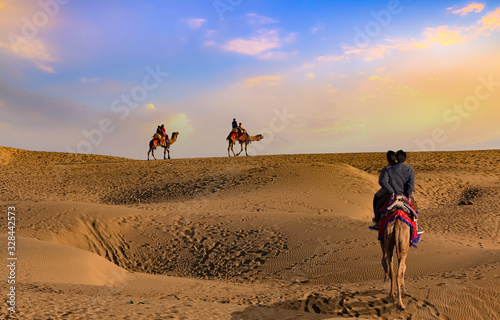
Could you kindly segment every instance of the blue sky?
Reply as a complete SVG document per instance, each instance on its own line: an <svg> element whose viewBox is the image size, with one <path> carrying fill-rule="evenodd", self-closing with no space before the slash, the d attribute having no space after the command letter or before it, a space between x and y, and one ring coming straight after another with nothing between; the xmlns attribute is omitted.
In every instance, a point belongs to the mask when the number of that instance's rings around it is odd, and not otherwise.
<svg viewBox="0 0 500 320"><path fill-rule="evenodd" d="M382 151L389 149L426 150L455 150L499 147L500 63L497 58L500 47L500 1L237 1L70 1L64 0L0 1L0 145L34 150L93 153L144 159L148 142L158 124L165 123L169 132L180 131L179 140L172 147L173 157L225 156L227 147L225 139L233 117L237 118L251 134L263 133L264 141L252 144L251 154Z"/></svg>

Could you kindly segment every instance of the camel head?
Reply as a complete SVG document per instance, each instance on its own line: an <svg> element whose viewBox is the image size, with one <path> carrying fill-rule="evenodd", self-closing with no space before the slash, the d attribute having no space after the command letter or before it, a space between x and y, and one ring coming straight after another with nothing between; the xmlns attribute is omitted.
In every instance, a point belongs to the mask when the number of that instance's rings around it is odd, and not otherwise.
<svg viewBox="0 0 500 320"><path fill-rule="evenodd" d="M261 134L259 134L255 136L256 140L256 141L260 141L260 140L264 139L264 136Z"/></svg>
<svg viewBox="0 0 500 320"><path fill-rule="evenodd" d="M179 132L173 132L170 139L169 140L172 145L177 139L178 134L179 136Z"/></svg>

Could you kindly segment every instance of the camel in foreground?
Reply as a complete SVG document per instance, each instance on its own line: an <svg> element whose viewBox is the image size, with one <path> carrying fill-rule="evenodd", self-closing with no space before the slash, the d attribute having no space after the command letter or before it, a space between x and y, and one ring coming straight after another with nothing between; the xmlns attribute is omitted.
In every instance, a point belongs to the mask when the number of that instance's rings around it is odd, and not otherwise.
<svg viewBox="0 0 500 320"><path fill-rule="evenodd" d="M167 159L166 156L167 151L168 153L168 159L169 159L171 159L169 149L171 144L172 144L176 141L177 137L180 134L177 132L173 132L170 139L167 139L166 143L163 145L161 145L159 140L155 139L153 139L149 142L148 161L149 159L149 154L151 153L154 159L157 160L154 154L154 149L155 151L157 147L163 147L164 149L164 159Z"/></svg>
<svg viewBox="0 0 500 320"><path fill-rule="evenodd" d="M239 156L243 150L243 142L245 145L245 152L248 157L247 149L248 143L246 140L244 135L239 135L238 137L238 133L233 132L231 133L230 133L226 140L230 141L229 142L228 151L228 155L230 158L230 151L232 151L234 156ZM262 134L259 134L255 136L248 135L248 133L245 133L249 136L249 141L259 141L263 139L264 138ZM241 149L239 153L235 154L233 147L236 142L240 142Z"/></svg>
<svg viewBox="0 0 500 320"><path fill-rule="evenodd" d="M410 227L404 222L396 218L395 220L387 224L383 234L383 243L381 243L383 254L382 263L385 273L385 279L389 274L391 282L391 287L389 295L389 299L395 300L394 285L395 276L396 276L393 264L393 253L395 247L396 253L398 259L397 278L398 300L398 305L401 309L405 309L402 299L402 293L404 293L404 275L406 267L405 261L409 251L410 245Z"/></svg>

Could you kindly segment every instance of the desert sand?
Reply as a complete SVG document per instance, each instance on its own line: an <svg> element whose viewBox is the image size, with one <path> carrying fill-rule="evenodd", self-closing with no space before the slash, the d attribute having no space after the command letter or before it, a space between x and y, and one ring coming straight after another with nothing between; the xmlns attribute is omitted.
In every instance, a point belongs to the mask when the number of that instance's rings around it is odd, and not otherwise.
<svg viewBox="0 0 500 320"><path fill-rule="evenodd" d="M145 161L94 155L39 152L0 147L1 212L0 217L2 248L7 246L7 207L16 207L16 313L8 312L6 303L2 303L0 317L10 319L335 319L350 317L377 319L500 319L500 150L408 153L408 163L416 172L416 196L420 209L420 225L425 231L417 248L411 248L407 260L405 310L399 310L394 301L388 300L389 282L385 282L377 233L368 229L372 216L372 198L378 187L378 172L385 164L385 153L290 155L185 159ZM8 267L0 267L1 294L6 300ZM2 250L2 265L7 265L7 250Z"/></svg>

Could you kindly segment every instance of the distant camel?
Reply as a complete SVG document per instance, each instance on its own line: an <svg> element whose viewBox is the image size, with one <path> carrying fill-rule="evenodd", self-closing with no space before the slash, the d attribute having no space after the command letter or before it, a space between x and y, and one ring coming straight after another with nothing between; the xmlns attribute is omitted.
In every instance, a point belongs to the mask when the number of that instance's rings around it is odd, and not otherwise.
<svg viewBox="0 0 500 320"><path fill-rule="evenodd" d="M394 300L395 298L394 288L395 272L393 264L393 253L395 247L396 253L398 260L397 277L398 299L398 305L401 309L405 309L402 299L402 293L404 293L404 275L406 267L405 261L409 251L410 245L410 227L404 222L396 218L395 220L386 225L383 235L383 243L381 243L383 254L382 263L385 273L385 279L389 274L391 282L391 287L389 295L389 298Z"/></svg>
<svg viewBox="0 0 500 320"><path fill-rule="evenodd" d="M169 160L170 158L170 154L169 149L171 144L172 144L176 141L177 137L180 134L177 132L173 132L171 136L171 138L166 141L165 145L161 145L159 140L157 139L153 139L149 142L148 161L149 159L149 154L151 153L154 159L157 160L154 154L154 150L158 147L163 147L164 149L164 159L167 159L166 156L167 151L168 153L168 158Z"/></svg>
<svg viewBox="0 0 500 320"><path fill-rule="evenodd" d="M230 158L230 151L232 151L234 156L239 156L243 150L243 143L245 143L245 152L248 157L247 148L249 142L247 142L244 135L239 135L235 132L231 132L227 138L229 142L228 151L228 155ZM249 139L249 141L259 141L263 139L264 138L262 134L259 134L255 136L248 135ZM241 149L239 153L235 154L233 147L236 142L240 142Z"/></svg>

